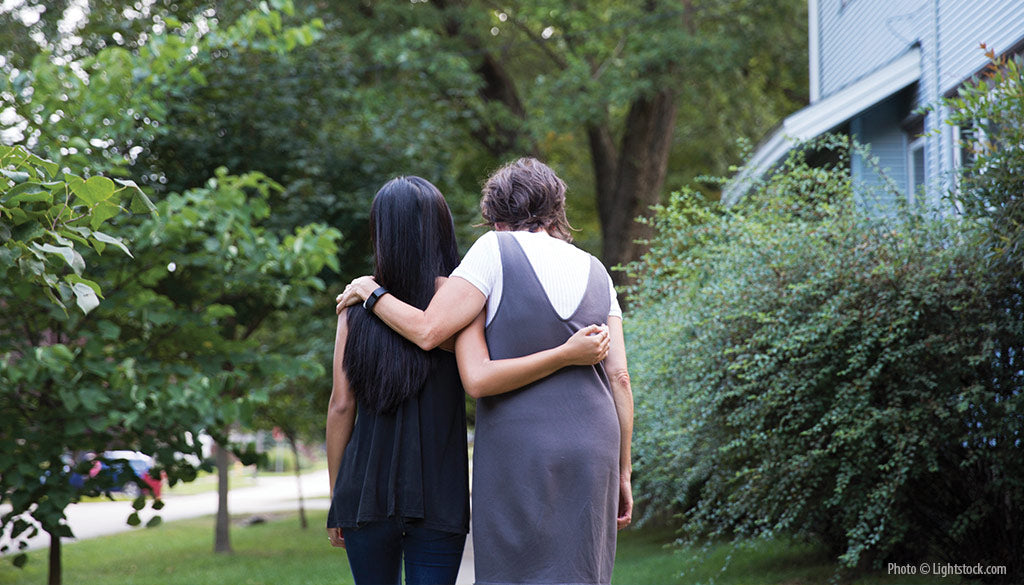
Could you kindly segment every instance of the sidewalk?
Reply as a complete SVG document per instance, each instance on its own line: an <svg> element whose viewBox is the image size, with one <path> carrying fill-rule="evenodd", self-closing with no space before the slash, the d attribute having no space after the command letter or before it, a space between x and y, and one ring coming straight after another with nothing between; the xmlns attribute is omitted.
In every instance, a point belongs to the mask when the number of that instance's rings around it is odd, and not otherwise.
<svg viewBox="0 0 1024 585"><path fill-rule="evenodd" d="M474 561L472 539L472 532L467 537L466 545L459 572L455 585L473 585L475 578Z"/></svg>

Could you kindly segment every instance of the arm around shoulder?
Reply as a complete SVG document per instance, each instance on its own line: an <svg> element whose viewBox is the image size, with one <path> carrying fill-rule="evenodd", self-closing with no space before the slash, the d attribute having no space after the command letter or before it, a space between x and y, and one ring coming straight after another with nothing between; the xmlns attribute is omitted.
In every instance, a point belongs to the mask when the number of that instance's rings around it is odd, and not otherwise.
<svg viewBox="0 0 1024 585"><path fill-rule="evenodd" d="M463 278L454 277L448 279L439 289L432 299L426 310L421 310L404 302L390 294L382 296L373 307L373 313L398 333L424 350L432 350L469 324L485 305L487 299L480 290Z"/></svg>
<svg viewBox="0 0 1024 585"><path fill-rule="evenodd" d="M575 365L594 365L606 357L609 346L608 328L596 325L586 327L576 332L564 343L556 347L515 358L492 360L485 339L485 315L482 311L472 323L458 335L455 346L457 362L463 385L467 393L475 398L491 396L517 389L552 374L564 367Z"/></svg>

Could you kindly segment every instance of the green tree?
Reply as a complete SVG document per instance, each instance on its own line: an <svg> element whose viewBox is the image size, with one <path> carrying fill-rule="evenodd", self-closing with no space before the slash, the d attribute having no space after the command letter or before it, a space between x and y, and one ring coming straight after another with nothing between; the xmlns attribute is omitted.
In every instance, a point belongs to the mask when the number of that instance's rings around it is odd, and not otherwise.
<svg viewBox="0 0 1024 585"><path fill-rule="evenodd" d="M257 405L252 423L254 428L262 429L275 428L280 431L291 450L299 497L297 502L301 529L308 528L301 478L302 469L299 448L300 444L321 444L326 432L325 418L331 389L329 370L322 364L331 364L333 346L325 340L325 332L329 331L336 321L331 318L311 319L305 323L288 325L282 321L294 320L291 315L279 315L277 320L282 322L271 324L266 332L276 337L295 335L286 340L278 338L276 342L289 346L291 350L304 355L305 375L301 376L291 369L282 371L268 379L269 395L267 401ZM322 314L331 315L329 307L324 307Z"/></svg>
<svg viewBox="0 0 1024 585"><path fill-rule="evenodd" d="M159 203L157 216L110 227L117 237L98 230L115 217L104 204L121 213L131 197L145 210L148 200L138 189L95 176L87 181L70 175L50 182L57 166L15 147L3 147L2 229L6 237L0 258L6 277L0 295L6 307L0 322L3 373L2 403L4 419L16 423L4 429L0 479L3 497L13 508L3 519L15 539L33 534L29 515L52 535L50 582L60 583L60 537L72 536L63 520L63 509L84 495L110 490L110 477L88 478L81 490L71 485L68 475L75 470L69 455L121 447L152 453L171 483L195 478L195 467L180 455L199 454L198 434L209 429L223 442L228 424L250 417L255 404L266 400L271 380L310 376L322 366L267 334L259 341L259 329L323 295L323 282L316 276L325 266L336 267L338 231L319 225L302 226L284 238L258 225L271 214L266 199L279 186L254 173L236 178L221 173L203 188L169 196ZM105 257L94 265L94 279L83 278L85 261L79 249L128 251L124 241L133 242L134 258ZM217 544L220 550L229 550L225 507ZM73 298L86 316L64 311ZM145 495L135 501L136 511L145 506ZM139 524L138 513L133 513L128 523Z"/></svg>
<svg viewBox="0 0 1024 585"><path fill-rule="evenodd" d="M176 404L171 398L175 392L187 391L187 385L166 373L148 371L134 357L110 351L110 343L119 336L115 325L94 319L103 291L98 281L86 277L86 257L95 272L99 272L91 253L110 251L129 260L131 255L123 239L110 233L110 221L126 212L126 206L148 213L153 206L133 183L118 184L104 177L83 178L59 171L58 166L16 147L0 146L0 273L0 304L0 416L6 423L0 431L0 502L12 506L0 521L19 551L40 528L51 536L49 583L61 583L60 540L72 535L64 521L64 509L85 494L111 489L110 477L103 475L87 479L82 489L72 486L68 476L76 469L72 454L88 451L100 452L114 445L144 445L147 451L194 452L188 431L197 429L195 422L209 415L208 405L201 400ZM166 468L172 480L184 472L172 458ZM142 393L139 382L147 379L163 391ZM13 557L14 565L23 565L26 557L20 553ZM144 494L133 503L137 511L145 506ZM136 511L128 520L132 525L141 522ZM92 463L76 468L83 474Z"/></svg>
<svg viewBox="0 0 1024 585"><path fill-rule="evenodd" d="M275 10L266 5L238 14L236 18L223 24L205 10L198 11L192 21L180 21L170 14L126 16L120 3L102 3L95 8L103 10L83 26L120 17L128 28L144 28L132 38L119 43L95 31L86 44L94 53L66 40L73 33L64 33L42 41L29 62L16 66L20 59L6 57L0 68L0 110L13 121L3 137L8 144L20 144L68 168L79 169L82 174L99 173L123 177L134 176L145 187L151 173L129 171L154 140L172 130L166 123L169 108L194 86L208 83L203 67L213 53L283 53L315 40L323 23L313 20L286 26L285 21L295 10L289 0L274 1ZM22 34L41 26L37 23ZM54 6L43 13L57 12ZM6 37L17 36L9 30Z"/></svg>
<svg viewBox="0 0 1024 585"><path fill-rule="evenodd" d="M368 254L364 215L373 192L389 175L418 173L436 182L452 201L460 226L474 222L479 183L488 170L516 155L535 154L549 160L570 181L570 217L583 229L578 238L611 265L637 258L640 248L633 242L650 234L632 219L659 201L666 180L672 187L706 173L724 173L739 155L735 137L759 138L777 119L805 102L805 4L796 0L769 4L744 0L690 0L686 2L604 2L568 5L544 0L509 2L449 0L427 3L299 2L292 20L322 19L325 33L312 45L288 51L203 51L190 63L200 71L206 83L189 83L162 104L168 109L160 124L174 128L142 144L132 175L139 183L170 192L198 186L220 165L237 174L257 169L284 185L276 220L286 228L316 216L347 234L343 270L366 271ZM119 13L97 16L89 48L112 43L114 30L127 50L132 51L145 30L140 21L232 20L229 3L157 3L145 17L117 24Z"/></svg>
<svg viewBox="0 0 1024 585"><path fill-rule="evenodd" d="M132 229L126 237L134 242L136 261L108 267L107 278L116 283L108 289L109 309L101 313L119 328L126 351L184 371L208 384L216 399L216 417L205 428L217 439L220 503L216 530L215 551L230 552L227 500L228 435L230 425L249 422L257 405L268 403L275 386L297 380L312 380L323 373L323 366L301 345L275 335L274 326L289 320L306 318L315 301L324 295L324 283L318 276L325 268L337 270L338 230L319 224L303 225L284 237L264 225L271 214L268 198L282 187L256 172L234 177L221 170L205 186L169 196L158 204L159 216Z"/></svg>
<svg viewBox="0 0 1024 585"><path fill-rule="evenodd" d="M796 109L804 93L800 63L793 62L804 42L802 1L769 4L735 0L570 3L540 1L505 2L449 0L400 6L353 3L346 32L360 43L357 49L379 58L375 76L417 72L439 86L433 95L466 118L469 132L493 162L530 152L564 164L575 188L593 195L602 237L601 256L606 263L619 264L638 258L640 249L634 241L648 236L645 224L632 222L660 199L679 126L688 137L709 126L743 128L742 136L758 137L780 114ZM703 131L693 159L676 158L679 164L696 166L695 174L725 170L735 135ZM693 102L686 111L700 114L678 120L679 103L683 98ZM580 168L589 159L589 172ZM717 112L702 104L722 107Z"/></svg>
<svg viewBox="0 0 1024 585"><path fill-rule="evenodd" d="M162 178L137 164L154 140L171 132L166 122L169 107L194 87L207 84L203 66L216 54L261 53L283 54L314 41L322 24L315 19L286 25L294 11L291 1L277 1L244 11L226 9L219 13L187 3L151 13L148 8L125 12L119 3L96 3L97 13L86 20L83 46L65 44L69 33L44 24L27 29L57 31L44 42L24 70L17 70L14 58L1 63L8 75L0 80L1 110L19 121L5 139L34 146L62 165L81 169L85 175L102 172L116 176L136 175L144 184ZM220 325L228 339L223 344L209 340L207 369L199 379L211 398L215 416L206 416L205 423L215 433L252 409L241 397L237 377L222 373L234 371L235 363L253 361L242 354L256 347L244 345L270 311L265 303L283 309L284 300L263 289L253 301L239 300L201 315L206 327L197 325L194 315L159 311L159 304L139 309L139 313L123 323L116 314L108 315L106 334L119 335L123 330L137 336L116 342L156 350L157 343L139 343L170 321L199 333L218 322L238 322L238 314L225 315L217 310L240 311L242 324ZM253 279L295 287L301 306L304 288L320 282L301 272L310 266L336 265L336 258L324 259L321 250L336 254L337 233L301 222L263 238L278 243L277 258L247 257L269 271L275 265L277 281L264 275L242 272ZM264 220L253 213L266 208L266 196L281 189L254 173L237 180L221 173L211 185L198 186L192 197L223 195L219 204L245 205L246 197L236 197L251 187L260 193L265 202L236 219ZM136 288L141 276L152 277L152 261L156 252L147 248L143 264L119 269L132 277L116 280L116 292L125 287L132 293L116 300L121 313L154 294ZM151 355L155 364L166 365L188 350ZM228 549L225 507L217 547ZM194 379L195 368L173 373L173 380ZM111 206L101 201L97 214L101 221L113 213ZM239 369L248 384L254 381L251 367ZM285 354L278 352L280 359L266 361L281 369ZM182 212L190 218L201 212L190 208ZM196 204L205 214L218 212ZM297 254L309 254L310 260L296 259ZM296 247L290 252L282 252L284 244ZM196 250L186 249L179 251L187 257ZM211 254L209 241L201 249ZM51 13L62 7L48 4ZM262 240L249 248L261 249ZM178 339L186 350L195 349ZM25 11L42 5L30 4ZM219 374L211 374L212 363ZM226 494L226 477L221 489ZM254 233L251 225L244 234Z"/></svg>

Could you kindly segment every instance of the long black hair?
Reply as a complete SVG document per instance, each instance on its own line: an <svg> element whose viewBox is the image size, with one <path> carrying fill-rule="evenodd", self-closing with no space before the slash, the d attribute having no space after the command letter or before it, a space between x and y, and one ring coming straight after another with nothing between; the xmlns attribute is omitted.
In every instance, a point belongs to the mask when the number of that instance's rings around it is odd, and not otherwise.
<svg viewBox="0 0 1024 585"><path fill-rule="evenodd" d="M436 277L449 275L459 262L451 212L441 192L427 180L414 176L393 178L377 192L371 207L370 229L375 261L374 276L376 281L399 299L424 310L434 295ZM347 311L348 333L343 358L343 368L360 405L380 413L393 413L404 400L419 393L429 372L431 359L428 354L392 330L377 317L357 305Z"/></svg>

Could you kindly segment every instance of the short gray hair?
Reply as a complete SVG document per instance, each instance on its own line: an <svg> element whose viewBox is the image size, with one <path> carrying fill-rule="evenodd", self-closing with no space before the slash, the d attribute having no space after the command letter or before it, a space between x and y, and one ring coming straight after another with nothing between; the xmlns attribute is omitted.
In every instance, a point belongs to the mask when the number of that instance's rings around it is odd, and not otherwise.
<svg viewBox="0 0 1024 585"><path fill-rule="evenodd" d="M480 207L486 225L493 227L497 224L505 224L513 231L544 229L556 237L571 242L570 226L565 215L565 202L566 184L549 166L533 158L525 157L509 163L495 171L485 182Z"/></svg>

